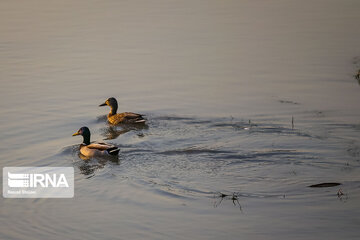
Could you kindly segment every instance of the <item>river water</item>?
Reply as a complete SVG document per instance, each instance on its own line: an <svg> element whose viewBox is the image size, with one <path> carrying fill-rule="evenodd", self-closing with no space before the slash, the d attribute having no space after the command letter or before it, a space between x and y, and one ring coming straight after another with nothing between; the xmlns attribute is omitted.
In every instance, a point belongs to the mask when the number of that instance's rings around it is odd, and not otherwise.
<svg viewBox="0 0 360 240"><path fill-rule="evenodd" d="M186 1L48 1L3 1L0 6L0 153L1 167L37 166L75 167L75 197L70 199L0 199L0 239L294 239L359 239L360 233L360 86L354 75L360 67L360 2L356 0L297 1L279 0L255 1ZM80 159L78 148L81 138L70 136L82 126L88 126L92 133L92 139L116 144L121 150L118 159ZM145 127L111 126L106 123L107 108L97 107L109 97L117 97L120 111L144 113L149 121ZM343 185L327 188L311 188L307 186L325 182L337 182Z"/></svg>

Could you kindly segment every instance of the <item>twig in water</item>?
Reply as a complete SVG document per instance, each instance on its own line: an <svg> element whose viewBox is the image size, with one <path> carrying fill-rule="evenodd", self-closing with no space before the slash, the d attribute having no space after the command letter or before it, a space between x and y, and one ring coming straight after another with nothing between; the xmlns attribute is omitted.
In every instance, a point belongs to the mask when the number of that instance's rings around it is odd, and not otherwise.
<svg viewBox="0 0 360 240"><path fill-rule="evenodd" d="M234 206L236 206L238 204L240 210L242 213L242 208L241 206L238 198L239 198L237 194L235 193L231 194L233 195L227 194L226 194L219 192L217 197L218 198L220 198L220 201L217 203L215 200L214 207L217 207L222 203L223 199L230 200L233 202Z"/></svg>
<svg viewBox="0 0 360 240"><path fill-rule="evenodd" d="M339 189L337 193L338 199L343 202L346 202L348 199L348 194L343 192L342 189Z"/></svg>
<svg viewBox="0 0 360 240"><path fill-rule="evenodd" d="M355 76L355 77L358 81L360 78L360 68L358 72Z"/></svg>
<svg viewBox="0 0 360 240"><path fill-rule="evenodd" d="M344 194L340 188L337 193L337 195L339 198L344 195Z"/></svg>

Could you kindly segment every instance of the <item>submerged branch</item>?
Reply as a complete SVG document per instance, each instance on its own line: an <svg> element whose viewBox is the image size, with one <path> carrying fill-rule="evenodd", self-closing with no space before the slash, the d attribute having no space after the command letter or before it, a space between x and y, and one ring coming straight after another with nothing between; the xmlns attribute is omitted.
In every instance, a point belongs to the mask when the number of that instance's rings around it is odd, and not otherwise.
<svg viewBox="0 0 360 240"><path fill-rule="evenodd" d="M242 208L239 201L239 194L235 193L235 192L231 194L225 194L220 192L215 195L215 198L219 199L219 202L215 201L214 204L215 209L217 207L221 204L224 199L227 200L231 200L233 202L234 206L236 206L238 205L241 212L242 212Z"/></svg>

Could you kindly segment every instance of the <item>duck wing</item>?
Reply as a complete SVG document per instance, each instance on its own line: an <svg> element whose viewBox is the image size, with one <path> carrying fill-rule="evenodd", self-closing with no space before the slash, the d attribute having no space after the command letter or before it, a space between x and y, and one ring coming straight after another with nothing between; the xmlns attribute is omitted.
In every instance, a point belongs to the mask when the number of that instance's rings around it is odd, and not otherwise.
<svg viewBox="0 0 360 240"><path fill-rule="evenodd" d="M114 147L114 146L106 144L107 143L92 143L86 146L86 147L90 149L95 149L99 150L103 151L101 150L106 150L110 148Z"/></svg>
<svg viewBox="0 0 360 240"><path fill-rule="evenodd" d="M141 118L142 120L142 115L140 114L129 112L125 112L120 114L123 115L124 118L129 119L136 119Z"/></svg>
<svg viewBox="0 0 360 240"><path fill-rule="evenodd" d="M88 145L81 144L80 147L80 153L85 156L88 157L101 156L110 155L115 156L119 154L120 149L114 145L112 145L104 143L99 143L95 142Z"/></svg>
<svg viewBox="0 0 360 240"><path fill-rule="evenodd" d="M146 119L143 118L143 115L135 113L129 112L124 112L125 116L124 117L125 121L127 121L131 123L145 123Z"/></svg>
<svg viewBox="0 0 360 240"><path fill-rule="evenodd" d="M141 116L143 115L135 113L129 112L122 112L124 113L119 113L115 115L108 115L108 120L110 123L115 125L121 123L144 123L146 120Z"/></svg>

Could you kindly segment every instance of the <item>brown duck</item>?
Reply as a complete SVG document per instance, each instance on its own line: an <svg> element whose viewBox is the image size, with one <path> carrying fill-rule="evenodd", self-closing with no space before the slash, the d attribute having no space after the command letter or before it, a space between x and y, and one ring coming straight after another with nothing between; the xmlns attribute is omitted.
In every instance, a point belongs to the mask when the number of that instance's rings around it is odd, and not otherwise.
<svg viewBox="0 0 360 240"><path fill-rule="evenodd" d="M130 112L117 113L118 104L116 99L112 97L105 101L105 103L98 105L101 106L108 106L111 108L110 112L107 116L108 122L115 125L121 123L131 123L135 124L144 123L146 121L141 114L134 113Z"/></svg>

